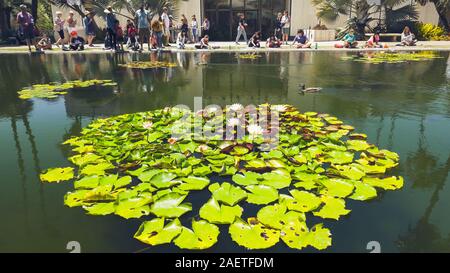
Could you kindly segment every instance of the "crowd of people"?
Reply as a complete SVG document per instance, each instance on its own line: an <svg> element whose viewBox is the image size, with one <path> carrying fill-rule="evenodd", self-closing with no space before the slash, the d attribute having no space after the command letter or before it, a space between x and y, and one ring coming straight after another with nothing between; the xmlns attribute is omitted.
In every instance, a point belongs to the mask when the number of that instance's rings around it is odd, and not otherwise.
<svg viewBox="0 0 450 273"><path fill-rule="evenodd" d="M190 23L183 13L177 23L169 13L168 8L164 7L160 15L153 13L143 4L135 13L135 19L128 18L123 29L117 17L118 15L110 5L104 11L106 21L104 49L118 52L126 49L134 51L143 51L146 43L148 50L160 50L173 44L180 49L185 49L188 43L194 44L197 49L210 49L209 38L211 23L206 15L202 22L198 22L196 16L192 14ZM78 33L80 27L73 11L69 11L68 18L63 18L63 13L57 10L54 22L54 30L57 35L54 45L61 48L65 51L81 51L88 47L95 47L94 42L98 29L94 13L87 11L82 18L81 22L84 35ZM293 40L289 42L289 35L291 28L291 20L288 11L278 12L273 29L269 34L265 44L267 48L279 48L283 45L289 45L298 49L311 48L312 44L303 30L299 29ZM30 51L33 44L39 51L52 49L52 42L48 34L44 33L40 35L35 25L34 18L27 10L26 5L21 5L17 18L21 34ZM237 28L235 42L238 46L242 38L250 48L261 48L262 32L257 30L248 40L247 32L248 24L244 14L238 14ZM354 29L350 29L343 37L341 42L336 44L335 48L357 48L358 44ZM414 46L417 41L409 28L405 27L401 35L401 46ZM380 32L375 32L363 46L367 48L383 47L380 43ZM36 41L35 36L40 36Z"/></svg>

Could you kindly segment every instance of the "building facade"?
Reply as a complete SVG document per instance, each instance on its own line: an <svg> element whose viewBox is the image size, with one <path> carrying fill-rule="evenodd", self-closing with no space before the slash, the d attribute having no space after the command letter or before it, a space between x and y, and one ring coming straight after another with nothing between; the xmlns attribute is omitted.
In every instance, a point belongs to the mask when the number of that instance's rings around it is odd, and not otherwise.
<svg viewBox="0 0 450 273"><path fill-rule="evenodd" d="M212 40L219 41L228 41L233 40L236 35L238 22L238 14L243 13L246 17L248 25L247 34L250 35L260 29L265 37L274 30L276 17L278 12L288 11L291 16L291 35L294 35L298 29L305 29L312 28L318 24L319 20L316 15L317 11L310 0L178 0L177 10L175 14L175 18L180 18L183 13L190 21L191 15L195 15L201 22L206 15L211 23L210 35ZM426 23L438 24L438 16L432 3L425 6L417 5L419 13L419 21ZM321 22L329 29L335 29L343 26L348 18L347 16L340 16L336 21L330 22ZM117 16L122 24L126 21L125 17ZM53 6L52 8L53 14L61 8ZM104 23L97 19L98 26L104 26ZM410 3L406 2L405 4L414 4L415 0L410 0ZM69 11L63 9L64 17Z"/></svg>

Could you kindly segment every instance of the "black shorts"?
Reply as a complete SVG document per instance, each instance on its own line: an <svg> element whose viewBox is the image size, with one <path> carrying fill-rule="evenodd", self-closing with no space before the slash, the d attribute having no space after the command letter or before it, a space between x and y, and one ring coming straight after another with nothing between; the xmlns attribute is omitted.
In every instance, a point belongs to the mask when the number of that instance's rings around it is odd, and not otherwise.
<svg viewBox="0 0 450 273"><path fill-rule="evenodd" d="M32 25L28 25L30 26L24 26L21 31L21 33L24 39L30 40L34 39L34 26Z"/></svg>
<svg viewBox="0 0 450 273"><path fill-rule="evenodd" d="M61 39L65 39L64 30L60 30L59 32L58 30L58 33Z"/></svg>

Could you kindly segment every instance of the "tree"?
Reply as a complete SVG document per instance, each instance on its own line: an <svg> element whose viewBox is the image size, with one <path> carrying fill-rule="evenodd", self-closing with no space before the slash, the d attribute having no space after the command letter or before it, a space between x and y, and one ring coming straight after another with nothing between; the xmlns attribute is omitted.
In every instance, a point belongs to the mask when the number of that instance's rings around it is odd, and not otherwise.
<svg viewBox="0 0 450 273"><path fill-rule="evenodd" d="M446 31L446 32L450 33L449 19L447 16L450 10L450 0L418 0L419 4L424 5L428 3L433 3L438 14L439 18L439 26L443 27Z"/></svg>
<svg viewBox="0 0 450 273"><path fill-rule="evenodd" d="M375 28L386 29L387 24L393 24L408 21L415 21L419 17L415 7L407 4L410 1L404 0L380 0L378 4L373 1L361 0L312 0L312 2L318 9L317 15L318 17L327 21L335 21L340 16L350 16L343 31L346 32L351 28L355 29L358 38L363 39L366 29L373 31L374 24L378 21ZM384 11L384 23L382 23L382 14Z"/></svg>

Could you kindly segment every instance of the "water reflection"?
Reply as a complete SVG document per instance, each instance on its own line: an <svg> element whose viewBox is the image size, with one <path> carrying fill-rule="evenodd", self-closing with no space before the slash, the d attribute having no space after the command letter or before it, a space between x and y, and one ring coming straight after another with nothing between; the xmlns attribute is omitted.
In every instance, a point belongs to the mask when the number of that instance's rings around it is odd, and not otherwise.
<svg viewBox="0 0 450 273"><path fill-rule="evenodd" d="M0 210L16 229L0 226L0 232L11 235L0 249L4 251L16 244L17 251L29 250L25 238L32 239L38 237L36 249L53 250L57 240L65 240L68 232L72 236L89 241L89 251L133 251L145 247L130 238L136 227L114 218L92 218L75 209L68 209L62 206L62 195L72 187L68 184L48 187L39 182L38 175L44 168L66 165L70 151L59 143L76 134L94 118L161 108L170 105L184 104L193 108L193 97L203 97L203 105L214 104L222 106L237 102L244 104L275 103L289 103L304 111L326 112L338 116L368 135L371 142L399 153L401 158L400 166L393 174L405 176L405 188L397 193L386 193L375 203L376 208L370 217L374 219L385 219L385 205L391 209L392 221L388 226L376 227L381 241L396 242L395 246L384 251L450 251L444 244L450 240L443 235L449 232L450 220L432 221L438 207L446 206L450 200L444 192L450 166L450 140L443 137L450 129L450 98L448 86L448 54L443 54L445 58L412 64L374 65L341 61L342 54L305 52L284 54L266 53L256 60L238 59L235 54L187 53L162 53L104 55L98 54L80 55L76 54L27 56L10 55L2 57L0 68L0 123L2 159L9 159L7 167L0 167L6 179L0 186L1 191L9 194L0 208L16 207L17 214L7 209ZM95 87L84 90L75 90L53 101L18 99L16 91L35 83L62 82L76 79L87 80L94 79L112 79L120 84L115 88L103 88ZM169 69L139 70L120 68L119 64L135 61L149 61L154 60L173 62L179 66ZM360 244L358 236L351 236L353 230L347 230L345 244L333 245L333 251L361 251L352 246ZM99 237L89 237L89 230L106 230L121 239L115 242ZM321 93L301 95L298 91L298 85L323 87ZM346 219L349 227L364 227L371 222L367 219L359 220L357 216ZM230 241L223 241L216 250L238 251ZM289 251L280 244L275 251ZM60 238L49 236L59 229Z"/></svg>

